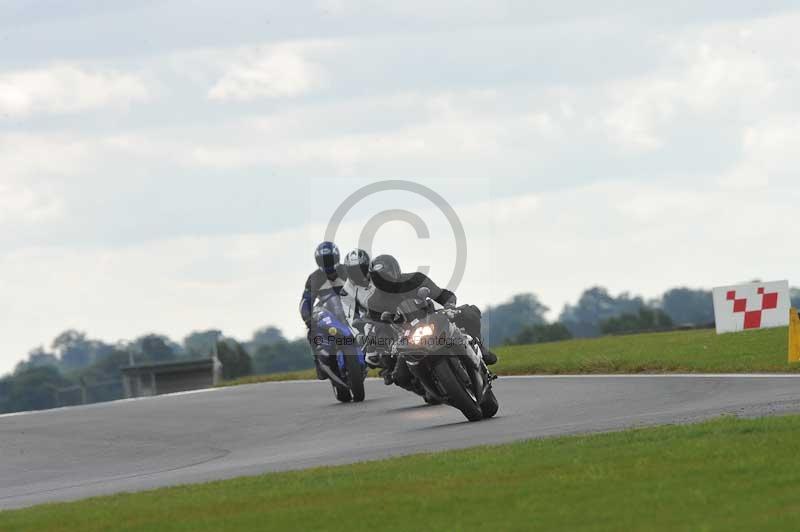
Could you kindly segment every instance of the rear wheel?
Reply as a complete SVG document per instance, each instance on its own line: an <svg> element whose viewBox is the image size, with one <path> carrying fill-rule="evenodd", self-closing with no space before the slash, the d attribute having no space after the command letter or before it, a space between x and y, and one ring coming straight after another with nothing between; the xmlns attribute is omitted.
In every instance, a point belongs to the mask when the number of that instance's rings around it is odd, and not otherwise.
<svg viewBox="0 0 800 532"><path fill-rule="evenodd" d="M498 410L499 406L498 402L494 394L492 389L490 388L484 395L483 401L480 406L482 412L483 418L490 418L494 416Z"/></svg>
<svg viewBox="0 0 800 532"><path fill-rule="evenodd" d="M352 400L356 402L360 402L364 400L365 396L364 379L364 370L359 361L357 355L345 355L345 363L347 374L347 381L350 387L350 392L352 395Z"/></svg>
<svg viewBox="0 0 800 532"><path fill-rule="evenodd" d="M446 392L450 404L461 411L469 421L477 421L481 420L483 415L481 409L472 393L470 389L471 383L465 382L456 376L462 373L467 374L462 367L453 368L450 364L460 366L461 362L456 358L449 358L440 362L434 368L434 372L440 384Z"/></svg>

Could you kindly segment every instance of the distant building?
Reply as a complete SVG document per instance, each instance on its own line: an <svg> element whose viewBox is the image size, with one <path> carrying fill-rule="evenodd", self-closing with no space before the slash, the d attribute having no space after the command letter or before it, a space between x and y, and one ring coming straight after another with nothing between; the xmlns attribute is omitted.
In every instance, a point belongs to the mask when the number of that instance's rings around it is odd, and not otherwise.
<svg viewBox="0 0 800 532"><path fill-rule="evenodd" d="M121 368L125 398L149 396L207 388L214 386L219 381L220 365L216 358L207 358L182 361L177 361L129 366Z"/></svg>

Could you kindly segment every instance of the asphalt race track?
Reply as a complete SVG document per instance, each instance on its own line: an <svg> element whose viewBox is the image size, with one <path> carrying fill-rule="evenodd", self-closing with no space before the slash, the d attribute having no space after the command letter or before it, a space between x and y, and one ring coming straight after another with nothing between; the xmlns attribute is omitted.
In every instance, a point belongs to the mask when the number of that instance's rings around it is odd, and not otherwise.
<svg viewBox="0 0 800 532"><path fill-rule="evenodd" d="M419 398L375 380L367 382L367 400L360 404L335 404L328 383L306 381L250 385L32 413L0 415L0 509L178 484L329 464L336 464L413 453L555 435L601 431L652 424L692 421L725 413L756 415L784 412L800 412L800 377L755 376L615 376L505 377L498 380L495 388L501 407L496 419L468 424L459 412L447 406L425 406Z"/></svg>

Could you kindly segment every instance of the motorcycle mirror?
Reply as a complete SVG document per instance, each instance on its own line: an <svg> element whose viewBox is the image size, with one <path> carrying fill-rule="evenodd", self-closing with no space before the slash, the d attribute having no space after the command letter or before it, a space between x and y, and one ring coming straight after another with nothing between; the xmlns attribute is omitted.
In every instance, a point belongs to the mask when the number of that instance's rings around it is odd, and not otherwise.
<svg viewBox="0 0 800 532"><path fill-rule="evenodd" d="M424 301L425 300L429 297L431 292L429 288L424 286L420 288L419 288L417 293L418 297Z"/></svg>

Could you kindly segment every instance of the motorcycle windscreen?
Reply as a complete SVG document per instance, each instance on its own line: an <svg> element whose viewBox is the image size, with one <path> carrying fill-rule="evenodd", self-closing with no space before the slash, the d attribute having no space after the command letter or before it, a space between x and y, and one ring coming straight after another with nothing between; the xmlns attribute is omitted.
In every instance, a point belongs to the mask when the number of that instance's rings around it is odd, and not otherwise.
<svg viewBox="0 0 800 532"><path fill-rule="evenodd" d="M413 322L416 319L421 319L427 316L429 311L427 303L419 299L414 298L410 298L401 302L397 310L399 314L403 316L404 322L409 323Z"/></svg>
<svg viewBox="0 0 800 532"><path fill-rule="evenodd" d="M320 298L318 306L326 310L339 321L343 323L347 323L346 314L344 310L340 296L334 293L330 293Z"/></svg>

